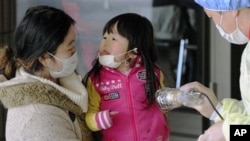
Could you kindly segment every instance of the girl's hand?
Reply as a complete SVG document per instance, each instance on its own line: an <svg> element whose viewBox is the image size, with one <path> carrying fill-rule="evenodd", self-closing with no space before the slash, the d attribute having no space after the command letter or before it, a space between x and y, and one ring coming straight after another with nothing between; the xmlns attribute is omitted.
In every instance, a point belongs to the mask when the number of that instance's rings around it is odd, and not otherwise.
<svg viewBox="0 0 250 141"><path fill-rule="evenodd" d="M110 116L111 116L115 115L119 113L118 111L111 111L109 112Z"/></svg>
<svg viewBox="0 0 250 141"><path fill-rule="evenodd" d="M113 122L112 117L116 115L117 113L118 115L118 111L104 110L105 111L101 111L96 114L96 118L99 129L106 129L110 128L113 124Z"/></svg>

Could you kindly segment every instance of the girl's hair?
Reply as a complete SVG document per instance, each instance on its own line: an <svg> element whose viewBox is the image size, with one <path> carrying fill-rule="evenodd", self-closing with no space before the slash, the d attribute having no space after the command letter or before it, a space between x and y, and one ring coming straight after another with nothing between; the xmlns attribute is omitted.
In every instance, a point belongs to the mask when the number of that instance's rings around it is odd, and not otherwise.
<svg viewBox="0 0 250 141"><path fill-rule="evenodd" d="M155 44L154 39L153 27L150 21L146 18L140 15L133 13L127 13L116 16L109 21L108 21L104 27L103 31L103 35L106 32L110 33L114 32L112 30L116 23L117 23L117 29L118 33L127 39L128 39L128 50L133 50L131 49L137 48L138 54L142 56L142 64L146 69L147 80L146 81L146 86L148 89L146 93L147 93L147 97L150 102L154 101L155 97L154 95L159 86L159 81L156 76L154 71L155 63L157 59L157 52ZM102 67L98 61L97 57L93 62L92 64L93 66L91 70L85 75L83 82L86 86L87 84L87 80L89 76L93 73L94 76L97 77L101 68Z"/></svg>
<svg viewBox="0 0 250 141"><path fill-rule="evenodd" d="M0 44L0 74L2 74L8 79L10 79L14 77L15 75L15 69L16 71L15 62L13 56L12 50L9 48L7 44Z"/></svg>
<svg viewBox="0 0 250 141"><path fill-rule="evenodd" d="M17 26L14 38L14 45L13 49L14 55L19 64L24 67L25 70L31 73L33 73L38 70L42 69L42 64L38 60L39 57L45 53L49 52L54 53L59 45L64 41L64 39L68 32L71 26L75 24L75 21L68 15L64 12L62 10L47 6L35 6L37 7L32 7L27 10L24 17L18 26Z"/></svg>

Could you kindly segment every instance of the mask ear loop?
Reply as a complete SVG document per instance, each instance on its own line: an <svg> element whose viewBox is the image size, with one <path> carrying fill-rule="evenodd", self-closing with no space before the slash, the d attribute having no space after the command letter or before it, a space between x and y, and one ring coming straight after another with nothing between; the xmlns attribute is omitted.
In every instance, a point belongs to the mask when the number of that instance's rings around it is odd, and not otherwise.
<svg viewBox="0 0 250 141"><path fill-rule="evenodd" d="M137 54L138 52L138 48L137 47L132 50L133 51Z"/></svg>
<svg viewBox="0 0 250 141"><path fill-rule="evenodd" d="M51 53L49 52L47 53L56 59L62 62L62 58L61 60L59 57L57 57Z"/></svg>
<svg viewBox="0 0 250 141"><path fill-rule="evenodd" d="M238 21L238 15L236 18L236 25L238 30L239 30Z"/></svg>
<svg viewBox="0 0 250 141"><path fill-rule="evenodd" d="M127 67L129 64L128 60L127 58L124 62Z"/></svg>
<svg viewBox="0 0 250 141"><path fill-rule="evenodd" d="M135 48L131 50L126 53L132 52L135 52L137 55L138 51L137 53L137 48ZM126 66L130 65L128 60L131 60L129 59L131 58L127 59L124 61L125 65L128 65Z"/></svg>
<svg viewBox="0 0 250 141"><path fill-rule="evenodd" d="M220 25L222 28L222 21L224 14L225 13L221 13L220 21Z"/></svg>

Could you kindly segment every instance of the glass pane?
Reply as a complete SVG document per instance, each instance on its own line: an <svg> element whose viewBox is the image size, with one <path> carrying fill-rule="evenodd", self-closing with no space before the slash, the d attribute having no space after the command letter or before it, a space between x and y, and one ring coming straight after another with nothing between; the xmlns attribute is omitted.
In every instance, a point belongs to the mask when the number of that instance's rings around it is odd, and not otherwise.
<svg viewBox="0 0 250 141"><path fill-rule="evenodd" d="M35 0L37 1L31 0L18 0L17 5L18 6L17 10L18 16L17 14L18 23L23 16L26 9L31 6L38 5L48 5L53 6L59 8L63 10L74 18L77 22L76 26L78 30L79 34L78 39L78 54L81 59L82 63L79 63L78 72L83 75L90 69L92 61L96 55L102 35L102 29L107 21L117 15L121 13L129 12L133 12L138 13L145 16L151 20L151 11L152 7L151 0L135 0L137 1L131 0Z"/></svg>

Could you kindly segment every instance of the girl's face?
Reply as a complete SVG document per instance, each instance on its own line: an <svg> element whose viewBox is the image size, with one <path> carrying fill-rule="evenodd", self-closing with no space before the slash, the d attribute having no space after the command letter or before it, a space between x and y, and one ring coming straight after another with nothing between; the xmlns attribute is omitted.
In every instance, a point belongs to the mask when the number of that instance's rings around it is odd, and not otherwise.
<svg viewBox="0 0 250 141"><path fill-rule="evenodd" d="M116 23L112 30L112 33L109 33L105 32L104 36L103 34L103 39L102 39L100 44L99 55L115 55L113 56L119 55L121 56L119 56L115 57L115 61L119 62L125 59L125 54L123 55L121 55L120 54L126 53L128 49L128 44L129 44L127 39L119 34L117 31L117 29L116 25L117 25Z"/></svg>

